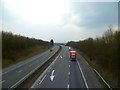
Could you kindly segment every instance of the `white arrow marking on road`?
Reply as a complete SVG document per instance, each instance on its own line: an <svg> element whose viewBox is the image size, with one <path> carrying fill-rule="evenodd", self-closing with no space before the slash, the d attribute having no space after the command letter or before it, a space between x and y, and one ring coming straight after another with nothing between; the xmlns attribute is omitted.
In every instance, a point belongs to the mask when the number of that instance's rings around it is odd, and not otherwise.
<svg viewBox="0 0 120 90"><path fill-rule="evenodd" d="M53 81L53 80L55 76L56 75L52 75L54 74L54 70L53 70L50 77L51 81Z"/></svg>
<svg viewBox="0 0 120 90"><path fill-rule="evenodd" d="M62 56L59 57L62 58Z"/></svg>

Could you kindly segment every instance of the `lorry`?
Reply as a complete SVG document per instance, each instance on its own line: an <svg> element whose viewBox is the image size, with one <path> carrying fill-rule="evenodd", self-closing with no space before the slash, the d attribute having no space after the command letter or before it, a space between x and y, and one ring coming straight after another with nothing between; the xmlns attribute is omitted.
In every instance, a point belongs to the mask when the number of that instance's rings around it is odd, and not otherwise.
<svg viewBox="0 0 120 90"><path fill-rule="evenodd" d="M70 60L72 61L76 61L76 51L70 51Z"/></svg>

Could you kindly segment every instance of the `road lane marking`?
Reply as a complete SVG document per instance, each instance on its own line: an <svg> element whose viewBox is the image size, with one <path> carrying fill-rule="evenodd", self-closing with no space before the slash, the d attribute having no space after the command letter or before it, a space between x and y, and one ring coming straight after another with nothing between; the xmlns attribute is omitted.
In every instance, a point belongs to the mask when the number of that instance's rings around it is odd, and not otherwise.
<svg viewBox="0 0 120 90"><path fill-rule="evenodd" d="M62 58L62 56L59 57Z"/></svg>
<svg viewBox="0 0 120 90"><path fill-rule="evenodd" d="M70 64L69 67L70 69Z"/></svg>
<svg viewBox="0 0 120 90"><path fill-rule="evenodd" d="M68 72L68 75L70 75L70 72Z"/></svg>
<svg viewBox="0 0 120 90"><path fill-rule="evenodd" d="M45 73L47 73L48 72L48 69L50 71L50 69L52 68L53 63L56 62L61 53L59 53L59 55L55 58L55 60L47 67L47 69L44 70L44 72L40 75L40 77L38 77L38 79L35 81L35 83L33 83L33 85L31 86L31 88L35 88L39 79L40 80L43 77L43 75L45 75ZM49 69L50 68L50 69Z"/></svg>
<svg viewBox="0 0 120 90"><path fill-rule="evenodd" d="M52 67L51 66L48 70L48 72L49 72Z"/></svg>
<svg viewBox="0 0 120 90"><path fill-rule="evenodd" d="M87 90L89 90L87 83L82 70L78 61L77 62L82 75L84 82L86 86Z"/></svg>
<svg viewBox="0 0 120 90"><path fill-rule="evenodd" d="M87 61L84 61L88 64L86 65L89 65Z"/></svg>
<svg viewBox="0 0 120 90"><path fill-rule="evenodd" d="M6 81L4 80L0 82L0 84L4 83Z"/></svg>
<svg viewBox="0 0 120 90"><path fill-rule="evenodd" d="M42 79L42 81L41 79L39 84L41 84L45 78L47 76L45 75Z"/></svg>
<svg viewBox="0 0 120 90"><path fill-rule="evenodd" d="M67 87L69 90L69 83Z"/></svg>
<svg viewBox="0 0 120 90"><path fill-rule="evenodd" d="M53 70L50 77L51 81L53 81L53 80L55 76L56 75L53 75L55 71L56 70Z"/></svg>
<svg viewBox="0 0 120 90"><path fill-rule="evenodd" d="M108 87L110 90L112 90L112 88L110 86L103 78L98 72L98 71L94 69L94 70L103 81Z"/></svg>
<svg viewBox="0 0 120 90"><path fill-rule="evenodd" d="M20 71L17 72L20 73L24 70L20 70Z"/></svg>

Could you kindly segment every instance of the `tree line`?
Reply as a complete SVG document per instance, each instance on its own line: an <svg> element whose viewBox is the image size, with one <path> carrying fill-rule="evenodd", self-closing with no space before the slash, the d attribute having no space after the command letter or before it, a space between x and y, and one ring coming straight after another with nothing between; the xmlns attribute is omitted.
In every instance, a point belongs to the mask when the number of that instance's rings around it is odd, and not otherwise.
<svg viewBox="0 0 120 90"><path fill-rule="evenodd" d="M12 54L15 54L16 53L32 47L39 46L44 46L42 47L49 46L50 46L50 42L44 41L39 39L31 38L19 35L16 35L10 32L8 32L2 31L2 58L5 59L17 59L15 58L14 58Z"/></svg>
<svg viewBox="0 0 120 90"><path fill-rule="evenodd" d="M67 45L79 50L79 51L84 53L85 54L89 57L91 62L93 62L98 66L102 69L101 70L108 74L108 76L111 75L110 81L114 80L114 87L118 87L119 86L118 83L120 83L119 80L120 71L119 73L120 59L119 53L120 47L120 31L113 31L112 27L108 27L110 28L104 33L102 37L98 37L94 39L93 38L89 38L85 40L75 42L73 41L68 42Z"/></svg>

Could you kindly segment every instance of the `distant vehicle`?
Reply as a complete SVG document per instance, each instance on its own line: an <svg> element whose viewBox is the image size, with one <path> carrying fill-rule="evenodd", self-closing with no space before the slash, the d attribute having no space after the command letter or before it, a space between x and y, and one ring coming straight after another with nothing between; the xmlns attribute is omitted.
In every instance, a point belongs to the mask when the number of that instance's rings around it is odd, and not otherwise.
<svg viewBox="0 0 120 90"><path fill-rule="evenodd" d="M70 60L72 61L76 61L76 51L70 51Z"/></svg>
<svg viewBox="0 0 120 90"><path fill-rule="evenodd" d="M71 48L69 46L69 51L71 51Z"/></svg>
<svg viewBox="0 0 120 90"><path fill-rule="evenodd" d="M50 53L51 52L54 50L50 49Z"/></svg>

